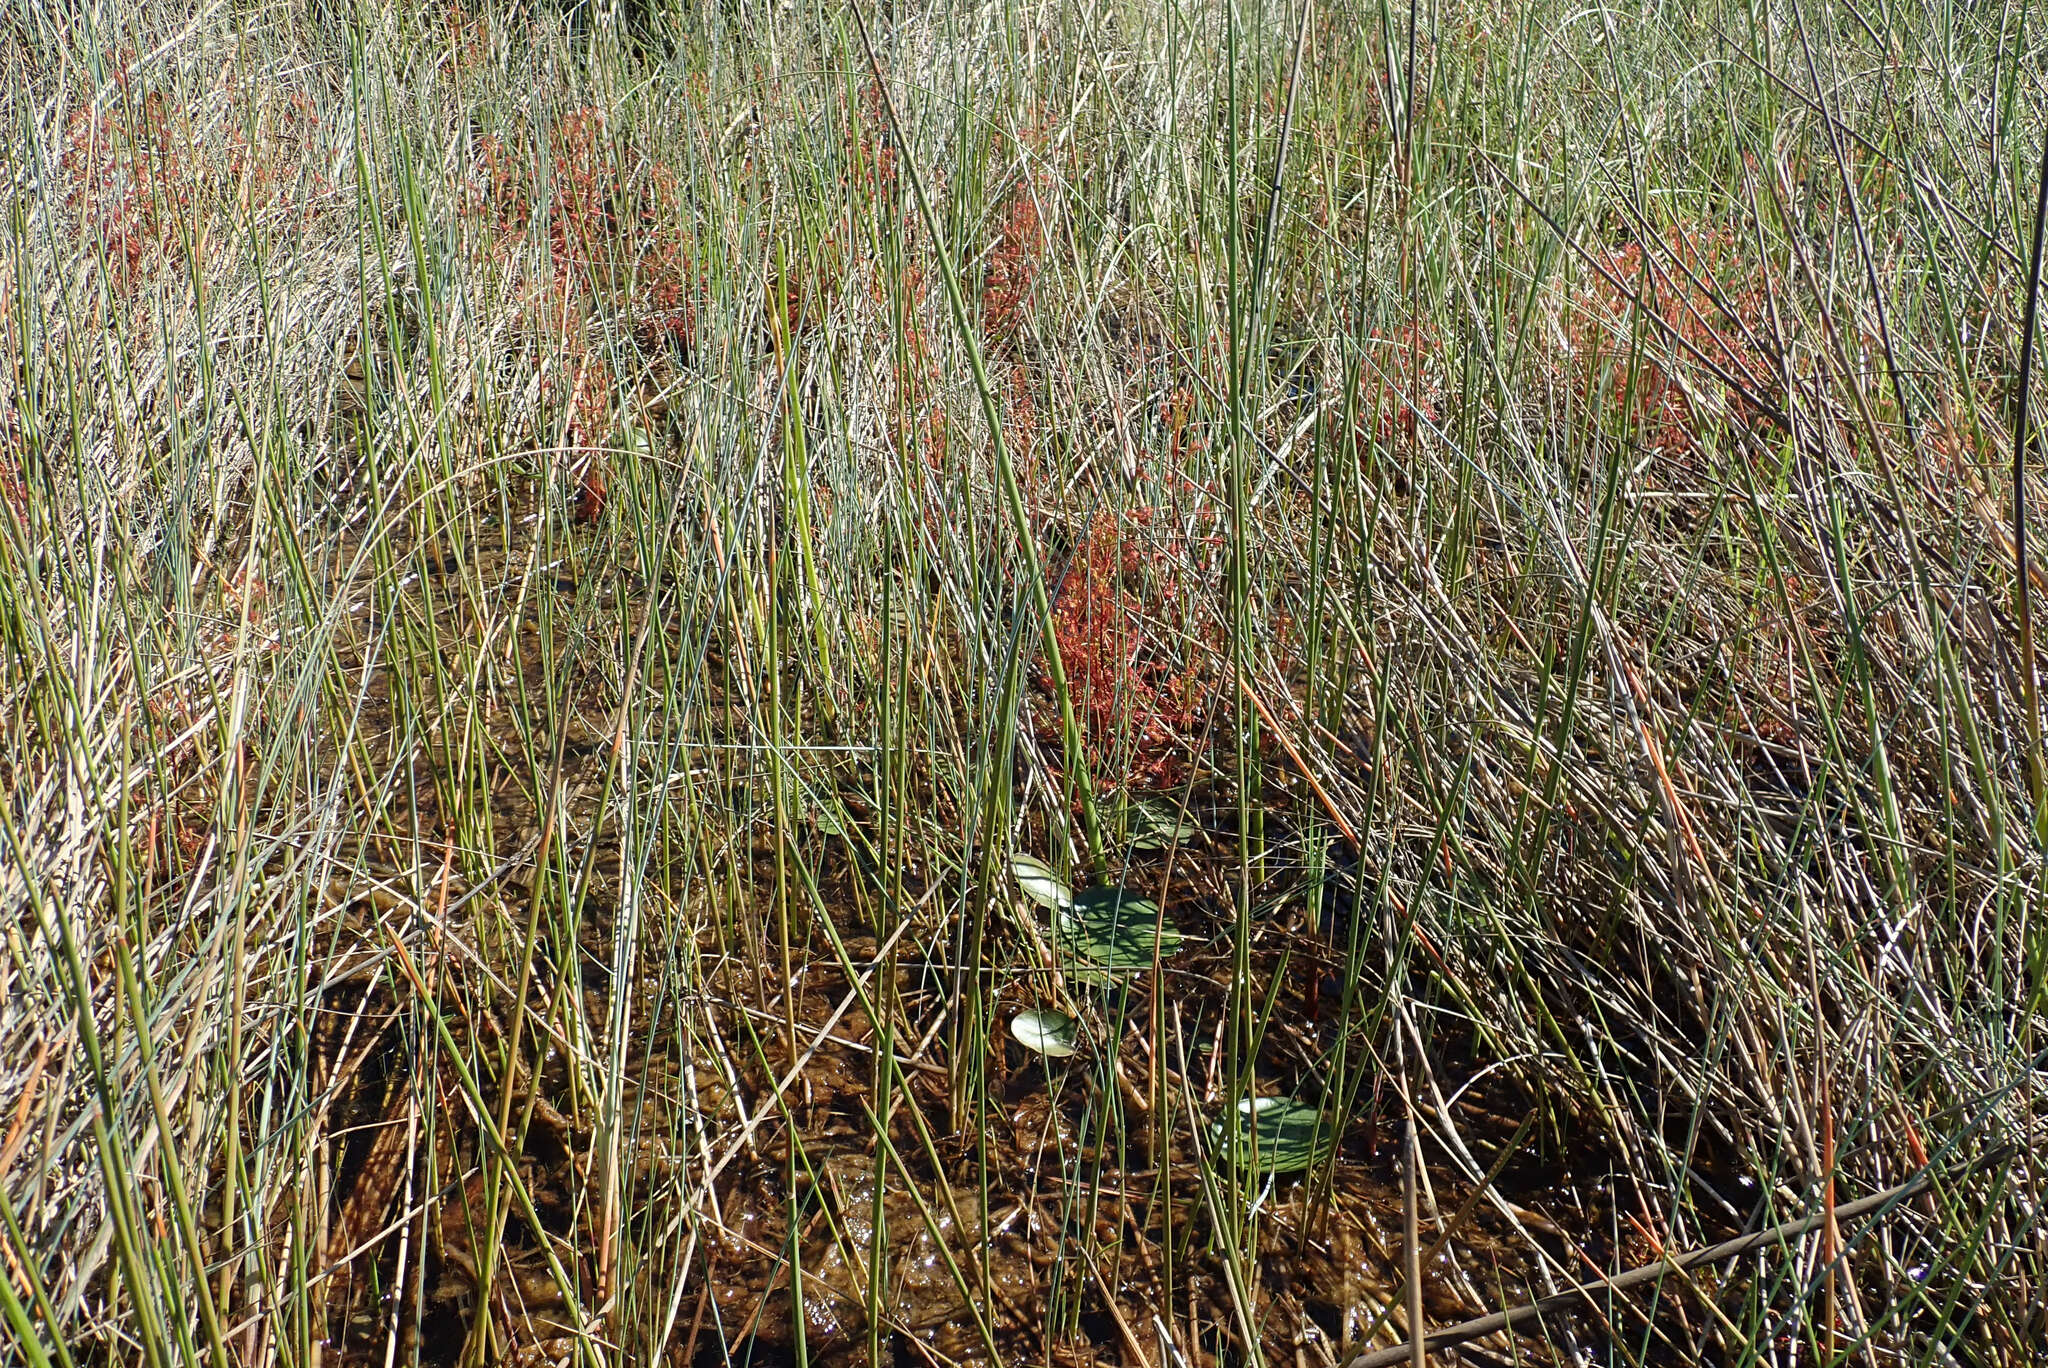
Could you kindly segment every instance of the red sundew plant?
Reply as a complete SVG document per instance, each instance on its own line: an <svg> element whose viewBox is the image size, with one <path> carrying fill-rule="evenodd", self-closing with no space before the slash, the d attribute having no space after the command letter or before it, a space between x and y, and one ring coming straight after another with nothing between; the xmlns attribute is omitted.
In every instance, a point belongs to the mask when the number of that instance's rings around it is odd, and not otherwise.
<svg viewBox="0 0 2048 1368"><path fill-rule="evenodd" d="M863 89L859 108L851 114L845 146L858 150L846 179L848 188L866 191L871 198L894 197L899 181L895 140L889 129L889 118L884 93L871 79Z"/></svg>
<svg viewBox="0 0 2048 1368"><path fill-rule="evenodd" d="M170 245L180 218L192 208L193 175L179 148L189 142L184 130L175 128L168 100L161 91L150 90L138 101L126 99L105 109L93 105L72 112L59 165L66 185L65 202L82 231L104 243L115 293L132 295L155 256ZM127 93L126 63L116 84Z"/></svg>
<svg viewBox="0 0 2048 1368"><path fill-rule="evenodd" d="M1168 548L1148 536L1155 520L1151 509L1139 509L1121 518L1106 512L1096 515L1084 531L1053 599L1054 628L1077 718L1085 734L1091 772L1104 792L1124 787L1146 792L1170 788L1183 780L1204 700L1212 693L1211 681L1200 667L1181 665L1164 643L1180 620L1180 568ZM1041 699L1037 717L1040 733L1058 735L1050 699Z"/></svg>
<svg viewBox="0 0 2048 1368"><path fill-rule="evenodd" d="M1181 384L1170 391L1160 403L1159 419L1166 446L1166 466L1177 472L1206 456L1209 448L1209 440L1204 423L1198 416L1198 398L1192 386ZM1186 492L1198 492L1198 488L1183 476L1175 476L1175 486Z"/></svg>
<svg viewBox="0 0 2048 1368"><path fill-rule="evenodd" d="M628 309L637 340L682 339L693 329L702 280L686 230L687 208L680 178L668 163L616 145L602 110L591 105L567 112L557 124L548 151L547 245L551 280L581 302L607 302ZM529 228L537 208L531 158L494 135L483 135L475 146L481 175L472 192L471 209L484 218L500 249Z"/></svg>
<svg viewBox="0 0 2048 1368"><path fill-rule="evenodd" d="M557 271L577 276L587 288L609 278L621 234L615 211L618 185L611 162L602 111L588 106L570 111L558 124L552 160L554 194L548 229L550 251Z"/></svg>
<svg viewBox="0 0 2048 1368"><path fill-rule="evenodd" d="M474 158L481 174L469 183L466 208L471 216L483 220L491 230L486 236L486 245L501 256L510 246L517 233L525 229L531 214L531 184L519 151L494 134L479 134L474 145Z"/></svg>
<svg viewBox="0 0 2048 1368"><path fill-rule="evenodd" d="M868 284L871 301L880 312L900 311L900 338L890 361L896 399L890 414L891 440L898 451L919 456L932 470L942 468L946 461L948 425L943 400L943 378L925 322L928 291L926 275L919 264L911 260L903 265L901 300L890 299L887 279L881 272L871 272Z"/></svg>
<svg viewBox="0 0 2048 1368"><path fill-rule="evenodd" d="M484 65L490 54L491 34L488 13L482 12L472 15L461 3L450 3L441 17L448 44L439 62L443 72L465 72L477 70Z"/></svg>
<svg viewBox="0 0 2048 1368"><path fill-rule="evenodd" d="M1164 454L1139 455L1136 470L1144 484L1159 496L1179 500L1193 500L1197 506L1213 511L1225 495L1213 479L1205 482L1192 478L1188 472L1208 468L1207 458L1211 443L1207 420L1201 414L1199 395L1193 386L1183 383L1171 388L1160 401L1157 412L1158 434ZM1208 546L1216 541L1211 535L1195 538L1191 545Z"/></svg>
<svg viewBox="0 0 2048 1368"><path fill-rule="evenodd" d="M26 517L28 495L23 473L22 455L26 446L21 434L19 415L10 409L7 414L4 428L0 428L0 496L17 517Z"/></svg>
<svg viewBox="0 0 2048 1368"><path fill-rule="evenodd" d="M577 359L576 372L569 385L570 439L575 446L600 445L608 433L612 384L610 367L589 348L580 327L575 330L574 353Z"/></svg>
<svg viewBox="0 0 2048 1368"><path fill-rule="evenodd" d="M1392 446L1396 440L1411 448L1416 441L1418 428L1438 423L1442 396L1433 362L1440 352L1440 341L1425 319L1413 318L1389 334L1375 328L1371 335L1383 359L1377 359L1380 397L1376 438L1382 446Z"/></svg>
<svg viewBox="0 0 2048 1368"><path fill-rule="evenodd" d="M601 465L593 461L588 463L576 483L576 518L585 523L595 523L602 517L608 502L608 486L605 472Z"/></svg>
<svg viewBox="0 0 2048 1368"><path fill-rule="evenodd" d="M175 104L163 88L146 88L134 74L133 52L115 55L112 98L88 100L68 115L58 169L64 204L79 235L104 248L109 288L119 298L131 298L149 277L179 256L187 227L203 236L203 224L222 216L238 221L255 211L267 212L289 198L294 184L313 193L302 197L302 212L312 214L316 198L333 187L316 162L322 119L312 98L302 90L283 98L261 99L249 78L231 64L223 70L206 101L231 112L207 133L195 127L189 110Z"/></svg>
<svg viewBox="0 0 2048 1368"><path fill-rule="evenodd" d="M1597 352L1603 339L1626 334L1638 303L1652 309L1663 326L1651 329L1651 353L1642 360L1627 416L1647 444L1673 456L1695 450L1700 419L1687 392L1687 381L1713 383L1714 366L1754 388L1765 388L1740 328L1728 319L1730 311L1747 324L1764 316L1761 289L1742 279L1731 288L1725 278L1738 254L1731 231L1680 225L1668 230L1663 252L1646 252L1639 242L1602 250L1595 258L1606 274L1595 272L1587 279L1584 298L1566 322L1565 336L1575 350ZM1636 296L1632 302L1615 281Z"/></svg>
<svg viewBox="0 0 2048 1368"><path fill-rule="evenodd" d="M1020 328L1028 301L1040 270L1045 237L1032 182L1020 177L1008 195L998 237L985 271L981 302L981 320L986 335L999 342L1010 342Z"/></svg>
<svg viewBox="0 0 2048 1368"><path fill-rule="evenodd" d="M686 202L678 176L665 162L653 162L634 208L633 239L639 250L636 271L639 295L634 338L644 349L653 346L657 338L681 349L693 340L697 324L697 302L703 290L701 271L693 262L688 243L679 230Z"/></svg>
<svg viewBox="0 0 2048 1368"><path fill-rule="evenodd" d="M567 441L576 448L601 448L611 437L615 369L591 340L586 319L621 313L634 344L644 350L686 350L695 336L702 281L690 238L683 180L665 160L645 155L614 136L604 110L583 105L560 118L546 148L545 257L539 271L521 284L522 309L534 336L549 338L549 353L540 358L542 392L551 402L567 409ZM504 265L516 261L516 240L531 229L544 203L536 192L533 151L485 134L474 144L477 173L470 190L468 210L481 221L491 254ZM607 504L607 477L600 458L579 461L575 474L576 516L595 522Z"/></svg>

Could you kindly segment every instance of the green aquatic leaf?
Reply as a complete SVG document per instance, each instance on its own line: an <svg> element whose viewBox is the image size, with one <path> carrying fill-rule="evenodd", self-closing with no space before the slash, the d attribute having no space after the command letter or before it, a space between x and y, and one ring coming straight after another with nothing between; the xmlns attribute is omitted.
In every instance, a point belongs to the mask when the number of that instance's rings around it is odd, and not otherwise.
<svg viewBox="0 0 2048 1368"><path fill-rule="evenodd" d="M1020 853L1012 857L1012 870L1023 893L1039 905L1055 911L1071 907L1074 901L1074 895L1066 883L1061 880L1049 866L1031 856Z"/></svg>
<svg viewBox="0 0 2048 1368"><path fill-rule="evenodd" d="M1046 1009L1033 1009L1019 1012L1011 1020L1009 1027L1011 1034L1025 1047L1050 1058L1062 1058L1073 1055L1077 1049L1078 1021L1063 1012Z"/></svg>
<svg viewBox="0 0 2048 1368"><path fill-rule="evenodd" d="M1126 972L1151 966L1155 957L1171 956L1183 940L1182 932L1170 922L1162 922L1157 904L1116 889L1090 889L1074 895L1070 906L1055 913L1055 934L1063 949L1078 958L1111 972Z"/></svg>
<svg viewBox="0 0 2048 1368"><path fill-rule="evenodd" d="M1131 847L1141 850L1167 849L1185 843L1199 843L1204 837L1203 828L1182 815L1177 805L1157 802L1142 802L1133 807Z"/></svg>
<svg viewBox="0 0 2048 1368"><path fill-rule="evenodd" d="M652 455L655 450L655 444L652 434L629 421L622 424L615 438L615 449L644 456Z"/></svg>
<svg viewBox="0 0 2048 1368"><path fill-rule="evenodd" d="M822 835L845 837L850 834L844 811L837 803L820 802L812 807L812 818L818 832Z"/></svg>
<svg viewBox="0 0 2048 1368"><path fill-rule="evenodd" d="M1243 1144L1238 1151L1242 1163L1255 1164L1259 1175L1303 1172L1329 1156L1334 1150L1336 1137L1332 1120L1317 1107L1284 1096L1241 1100L1238 1107ZM1220 1148L1225 1140L1222 1122L1210 1127Z"/></svg>

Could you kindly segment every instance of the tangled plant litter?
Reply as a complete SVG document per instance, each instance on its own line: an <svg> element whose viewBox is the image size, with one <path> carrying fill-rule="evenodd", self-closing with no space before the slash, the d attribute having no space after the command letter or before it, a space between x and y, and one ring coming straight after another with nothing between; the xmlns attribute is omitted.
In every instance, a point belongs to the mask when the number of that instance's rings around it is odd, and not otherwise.
<svg viewBox="0 0 2048 1368"><path fill-rule="evenodd" d="M2042 38L2022 10L1893 11L1835 24L1795 0L1674 12L1459 0L1395 10L763 6L168 6L137 0L31 0L0 16L8 214L0 231L0 1245L0 1357L40 1363L1324 1365L1457 1325L1467 1353L1532 1363L2029 1363L2048 1330L2041 1210L2044 928L2031 664L2015 629L2032 454L2012 439Z"/></svg>

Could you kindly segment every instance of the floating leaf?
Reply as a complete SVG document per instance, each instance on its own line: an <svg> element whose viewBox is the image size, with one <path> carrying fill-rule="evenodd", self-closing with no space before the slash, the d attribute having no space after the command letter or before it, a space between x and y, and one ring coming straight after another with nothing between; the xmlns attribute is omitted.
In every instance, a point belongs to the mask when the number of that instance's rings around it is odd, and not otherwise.
<svg viewBox="0 0 2048 1368"><path fill-rule="evenodd" d="M651 455L654 450L654 442L650 433L630 422L622 423L615 442L617 449L644 456Z"/></svg>
<svg viewBox="0 0 2048 1368"><path fill-rule="evenodd" d="M1287 1097L1264 1097L1239 1101L1243 1162L1251 1163L1256 1149L1256 1167L1259 1174L1284 1174L1304 1171L1324 1159L1335 1149L1335 1135L1331 1121L1316 1107ZM1211 1126L1219 1146L1225 1141L1221 1122Z"/></svg>
<svg viewBox="0 0 2048 1368"><path fill-rule="evenodd" d="M1184 936L1171 922L1161 923L1159 907L1150 900L1134 897L1119 889L1090 889L1073 895L1071 906L1057 915L1055 929L1058 940L1069 953L1109 971L1128 971L1151 966L1156 953L1160 958L1174 953Z"/></svg>
<svg viewBox="0 0 2048 1368"><path fill-rule="evenodd" d="M1078 1024L1074 1018L1058 1011L1033 1009L1019 1012L1012 1019L1009 1026L1011 1034L1025 1047L1050 1058L1063 1058L1076 1053Z"/></svg>
<svg viewBox="0 0 2048 1368"><path fill-rule="evenodd" d="M1018 854L1012 858L1012 868L1020 888L1026 896L1043 907L1056 911L1072 907L1074 903L1074 895L1067 885L1044 863L1028 855Z"/></svg>
<svg viewBox="0 0 2048 1368"><path fill-rule="evenodd" d="M1202 840L1204 833L1201 827L1182 816L1178 805L1153 802L1141 802L1133 810L1133 833L1131 843L1133 848L1142 850L1163 849L1185 843L1196 843Z"/></svg>
<svg viewBox="0 0 2048 1368"><path fill-rule="evenodd" d="M820 802L812 808L812 817L817 830L822 835L845 837L849 835L849 827L844 818L844 810L838 804Z"/></svg>

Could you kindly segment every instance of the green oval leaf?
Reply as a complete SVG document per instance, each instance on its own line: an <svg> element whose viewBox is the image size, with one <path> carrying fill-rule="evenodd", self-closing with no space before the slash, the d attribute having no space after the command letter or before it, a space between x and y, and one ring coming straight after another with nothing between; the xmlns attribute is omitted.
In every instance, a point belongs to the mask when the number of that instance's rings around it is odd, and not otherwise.
<svg viewBox="0 0 2048 1368"><path fill-rule="evenodd" d="M1156 954L1162 958L1175 952L1183 939L1181 931L1170 922L1162 922L1157 903L1130 895L1121 889L1093 889L1074 894L1071 905L1056 916L1055 934L1063 949L1106 970L1126 972L1151 966Z"/></svg>
<svg viewBox="0 0 2048 1368"><path fill-rule="evenodd" d="M1260 1175L1302 1172L1328 1157L1335 1148L1334 1124L1319 1108L1287 1097L1263 1097L1239 1102L1239 1123L1243 1141L1237 1152L1242 1163L1254 1165ZM1222 1122L1210 1127L1220 1147L1225 1139Z"/></svg>
<svg viewBox="0 0 2048 1368"><path fill-rule="evenodd" d="M1055 911L1071 907L1074 902L1074 895L1067 885L1044 863L1031 856L1019 853L1012 857L1012 870L1023 893L1039 905Z"/></svg>
<svg viewBox="0 0 2048 1368"><path fill-rule="evenodd" d="M1131 843L1134 849L1144 850L1165 849L1185 843L1199 843L1205 835L1201 827L1182 816L1177 805L1141 801L1133 810Z"/></svg>
<svg viewBox="0 0 2048 1368"><path fill-rule="evenodd" d="M1073 1055L1077 1048L1078 1022L1072 1017L1059 1011L1035 1009L1018 1012L1011 1020L1009 1027L1011 1034L1025 1047L1050 1058L1061 1058Z"/></svg>
<svg viewBox="0 0 2048 1368"><path fill-rule="evenodd" d="M640 455L644 457L653 455L656 450L655 438L651 432L628 419L621 423L613 437L612 448L616 451Z"/></svg>

